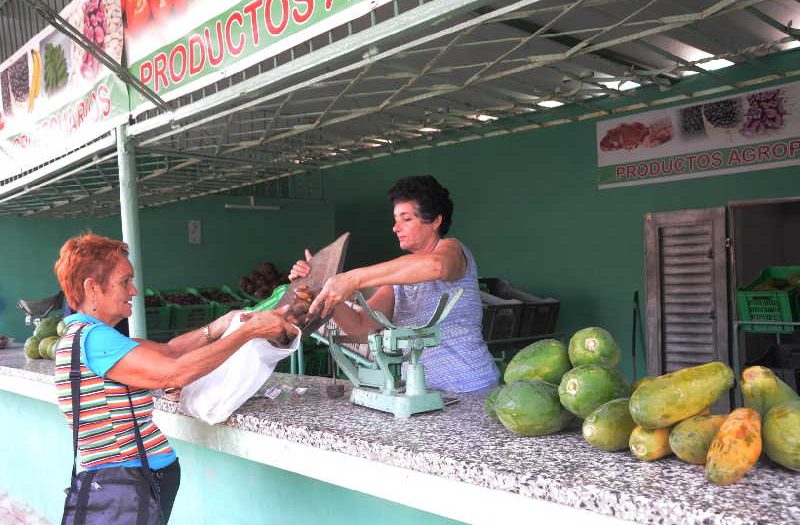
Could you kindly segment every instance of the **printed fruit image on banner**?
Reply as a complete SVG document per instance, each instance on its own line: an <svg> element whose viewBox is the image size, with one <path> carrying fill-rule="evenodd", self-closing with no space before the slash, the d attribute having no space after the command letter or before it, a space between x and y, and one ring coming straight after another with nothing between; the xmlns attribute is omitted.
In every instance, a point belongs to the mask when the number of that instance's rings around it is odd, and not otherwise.
<svg viewBox="0 0 800 525"><path fill-rule="evenodd" d="M94 57L54 27L48 26L0 64L0 180L36 166L100 136L121 121L129 111L127 87ZM60 14L117 62L123 59L122 7L119 0L76 0L65 7Z"/></svg>
<svg viewBox="0 0 800 525"><path fill-rule="evenodd" d="M800 164L800 83L794 82L764 90L749 92L677 107L640 113L629 117L621 117L598 122L597 127L598 183L601 189L707 176Z"/></svg>
<svg viewBox="0 0 800 525"><path fill-rule="evenodd" d="M116 61L121 62L123 47L123 22L121 6L119 0L84 0L73 4L74 8L69 18L69 22ZM82 77L88 80L93 80L98 74L101 65L99 61L76 43L71 42L72 63L76 65Z"/></svg>

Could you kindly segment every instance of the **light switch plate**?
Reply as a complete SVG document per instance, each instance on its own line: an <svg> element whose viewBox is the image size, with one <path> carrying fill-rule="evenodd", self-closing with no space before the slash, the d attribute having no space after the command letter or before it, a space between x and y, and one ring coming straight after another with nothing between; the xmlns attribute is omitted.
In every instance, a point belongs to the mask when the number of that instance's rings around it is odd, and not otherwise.
<svg viewBox="0 0 800 525"><path fill-rule="evenodd" d="M189 244L201 244L202 236L202 226L200 220L188 220L188 240Z"/></svg>

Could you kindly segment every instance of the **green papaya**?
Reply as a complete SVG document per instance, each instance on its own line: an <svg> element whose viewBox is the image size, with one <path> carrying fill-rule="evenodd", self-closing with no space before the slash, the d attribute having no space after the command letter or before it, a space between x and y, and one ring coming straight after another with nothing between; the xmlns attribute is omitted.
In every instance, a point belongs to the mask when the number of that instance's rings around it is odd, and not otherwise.
<svg viewBox="0 0 800 525"><path fill-rule="evenodd" d="M509 383L520 380L539 379L554 384L558 384L563 376L571 367L566 346L561 341L554 339L547 339L535 342L519 351L509 362L504 374L504 382Z"/></svg>
<svg viewBox="0 0 800 525"><path fill-rule="evenodd" d="M669 429L665 428L653 429L645 429L637 425L631 433L629 440L629 446L632 453L639 459L645 461L653 461L666 456L672 453L669 444Z"/></svg>
<svg viewBox="0 0 800 525"><path fill-rule="evenodd" d="M789 469L800 471L800 400L790 400L779 404L770 409L764 418L762 434L764 449L768 457L777 463Z"/></svg>
<svg viewBox="0 0 800 525"><path fill-rule="evenodd" d="M741 387L745 407L752 408L758 411L762 417L774 406L785 401L800 399L800 397L795 390L780 379L768 368L760 366L755 366L745 369L742 373L742 382Z"/></svg>
<svg viewBox="0 0 800 525"><path fill-rule="evenodd" d="M557 390L555 385L540 380L520 381L504 385L497 394L495 401L494 408L499 420L507 429L516 434L524 436L537 436L549 434L562 430L572 421L573 417L559 402Z"/></svg>
<svg viewBox="0 0 800 525"><path fill-rule="evenodd" d="M41 339L35 336L31 336L25 341L24 346L24 352L25 356L29 359L40 359L39 347Z"/></svg>
<svg viewBox="0 0 800 525"><path fill-rule="evenodd" d="M491 391L484 401L484 409L487 415L493 420L499 422L499 419L496 413L495 408L495 404L496 398L502 386L498 386Z"/></svg>
<svg viewBox="0 0 800 525"><path fill-rule="evenodd" d="M689 418L677 424L671 431L669 437L669 446L673 453L682 461L693 464L704 465L710 445L726 418L726 415L697 415Z"/></svg>
<svg viewBox="0 0 800 525"><path fill-rule="evenodd" d="M630 396L631 390L627 381L618 371L594 364L589 364L576 367L567 372L562 378L558 388L559 399L565 408L579 417L584 418L591 412L605 402L618 398Z"/></svg>
<svg viewBox="0 0 800 525"><path fill-rule="evenodd" d="M48 337L57 335L57 328L58 324L61 319L60 317L48 317L41 320L35 329L33 335L42 339Z"/></svg>
<svg viewBox="0 0 800 525"><path fill-rule="evenodd" d="M57 342L59 336L49 336L40 340L38 351L41 358L46 359L50 358L49 348L53 343Z"/></svg>
<svg viewBox="0 0 800 525"><path fill-rule="evenodd" d="M734 376L730 367L720 361L683 369L663 375L643 384L636 389L631 397L631 413L636 423L644 428L664 428L697 414L714 403L718 398L733 386Z"/></svg>
<svg viewBox="0 0 800 525"><path fill-rule="evenodd" d="M620 360L620 349L613 337L607 330L599 327L587 327L576 332L570 339L568 353L571 362L574 367L590 364L596 364L610 368L616 367Z"/></svg>
<svg viewBox="0 0 800 525"><path fill-rule="evenodd" d="M62 319L58 322L56 330L57 334L59 337L63 335L66 330L66 325L63 319Z"/></svg>
<svg viewBox="0 0 800 525"><path fill-rule="evenodd" d="M605 451L615 451L627 449L629 445L630 436L636 425L630 415L629 408L629 398L620 398L606 402L590 413L583 422L582 431L584 439L595 447Z"/></svg>

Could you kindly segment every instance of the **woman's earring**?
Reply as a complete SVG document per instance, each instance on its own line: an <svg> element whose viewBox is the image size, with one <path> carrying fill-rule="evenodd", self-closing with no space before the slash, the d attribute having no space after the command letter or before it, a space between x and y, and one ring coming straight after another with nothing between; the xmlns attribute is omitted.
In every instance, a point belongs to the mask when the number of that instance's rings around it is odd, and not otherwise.
<svg viewBox="0 0 800 525"><path fill-rule="evenodd" d="M92 311L96 311L97 310L96 305L97 304L93 305L92 310Z"/></svg>

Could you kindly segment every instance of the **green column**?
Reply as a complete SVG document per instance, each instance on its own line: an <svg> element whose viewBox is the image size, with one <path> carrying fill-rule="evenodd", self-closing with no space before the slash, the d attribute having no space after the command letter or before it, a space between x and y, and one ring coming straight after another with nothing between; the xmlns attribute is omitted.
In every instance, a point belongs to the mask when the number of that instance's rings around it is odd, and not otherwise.
<svg viewBox="0 0 800 525"><path fill-rule="evenodd" d="M123 239L129 246L129 258L134 270L134 284L140 293L132 300L133 313L129 321L129 332L131 337L142 338L147 338L145 318L143 278L138 208L137 183L134 147L127 135L127 124L122 124L116 128L120 191L120 211Z"/></svg>

